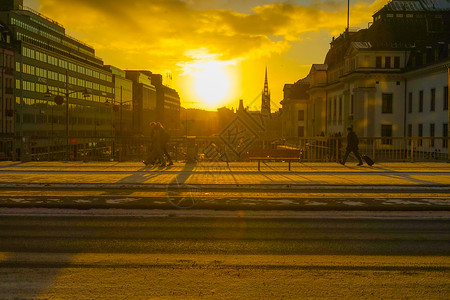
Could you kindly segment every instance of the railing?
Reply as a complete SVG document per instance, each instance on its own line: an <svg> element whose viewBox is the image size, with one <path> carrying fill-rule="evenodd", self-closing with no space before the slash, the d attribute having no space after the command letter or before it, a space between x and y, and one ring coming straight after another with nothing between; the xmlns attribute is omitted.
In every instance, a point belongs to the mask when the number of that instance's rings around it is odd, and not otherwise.
<svg viewBox="0 0 450 300"><path fill-rule="evenodd" d="M422 137L400 138L389 138L375 137L373 138L359 138L359 153L369 155L374 161L429 161L433 160L442 161L449 161L448 149L449 139L442 137ZM345 151L346 145L346 139L341 137L335 137L327 138L318 137L309 139L305 138L301 138L295 141L288 141L285 143L303 150L303 161L315 161L319 162L332 161L340 161L341 157Z"/></svg>
<svg viewBox="0 0 450 300"><path fill-rule="evenodd" d="M197 160L224 161L243 161L247 159L246 152L251 149L269 149L286 148L302 150L302 162L337 162L341 160L346 148L346 139L342 137L331 137L299 138L294 140L274 139L257 139L246 151L233 151L230 145L226 145L216 137L172 137L167 149L175 161ZM377 137L373 138L359 138L359 153L368 155L376 162L450 161L448 148L449 138L438 137L388 138ZM71 160L90 161L140 161L145 159L151 146L151 140L146 137L127 137L79 137L71 139L69 154ZM66 138L61 136L47 137L23 137L5 136L0 138L0 160L66 160ZM353 154L348 160L354 160Z"/></svg>

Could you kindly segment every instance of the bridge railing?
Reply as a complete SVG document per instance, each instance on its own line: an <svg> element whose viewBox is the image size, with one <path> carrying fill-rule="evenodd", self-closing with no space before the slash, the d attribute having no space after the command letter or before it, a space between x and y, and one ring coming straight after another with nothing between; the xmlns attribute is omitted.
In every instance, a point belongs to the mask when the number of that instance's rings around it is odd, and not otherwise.
<svg viewBox="0 0 450 300"><path fill-rule="evenodd" d="M68 143L64 137L13 137L0 137L0 160L67 160L103 161L107 160L122 161L139 161L145 159L151 145L151 140L146 137L80 137L72 139L69 144L69 150L65 149ZM253 149L298 148L302 153L302 162L338 162L343 156L346 146L346 139L342 137L326 137L300 138L292 140L261 138L256 140L247 148L232 149L233 145L227 145L217 137L182 137L172 137L167 149L174 160L183 161L187 160L234 161L241 161L246 160L246 151ZM407 161L450 161L448 147L450 139L441 137L413 137L409 138L361 137L359 141L359 150L361 154L366 154L376 161L402 162ZM355 159L351 154L349 160Z"/></svg>

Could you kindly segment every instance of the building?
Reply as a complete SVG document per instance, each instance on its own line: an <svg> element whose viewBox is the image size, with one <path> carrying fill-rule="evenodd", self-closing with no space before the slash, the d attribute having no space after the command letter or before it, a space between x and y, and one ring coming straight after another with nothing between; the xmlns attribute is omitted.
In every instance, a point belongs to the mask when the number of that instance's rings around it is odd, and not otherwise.
<svg viewBox="0 0 450 300"><path fill-rule="evenodd" d="M373 15L373 21L368 28L355 31L347 29L338 37L333 39L323 64L313 65L308 76L310 79L307 122L314 130L307 130L307 136L315 136L323 129L326 135L344 134L346 127L353 127L358 135L366 137L444 137L448 135L448 69L450 65L450 7L449 1L429 0L395 1L390 2ZM447 147L446 141L442 140L432 146L438 149ZM391 139L382 139L382 143L390 143ZM285 92L285 100L287 104L289 93Z"/></svg>
<svg viewBox="0 0 450 300"><path fill-rule="evenodd" d="M156 88L151 79L152 74L150 71L140 70L126 70L126 78L132 81L133 85L133 100L134 102L133 109L132 130L134 135L139 135L150 136L150 123L156 121L157 109L157 97Z"/></svg>
<svg viewBox="0 0 450 300"><path fill-rule="evenodd" d="M308 103L309 107L306 119L311 121L307 127L306 136L312 137L319 135L324 135L327 131L327 126L326 119L327 121L326 111L327 113L326 102L327 97L326 94L326 90L322 88L327 85L327 70L328 66L325 64L313 64L310 70L309 76L309 88L307 91L310 100Z"/></svg>
<svg viewBox="0 0 450 300"><path fill-rule="evenodd" d="M1 24L0 25L0 108L1 106L0 115L1 128L0 135L0 159L7 159L14 160L16 152L14 148L14 132L15 126L14 118L15 114L14 107L14 76L15 54L13 46L11 44L11 35L7 27Z"/></svg>
<svg viewBox="0 0 450 300"><path fill-rule="evenodd" d="M4 0L0 6L0 23L8 28L12 36L11 42L15 47L15 114L14 132L16 137L22 138L16 148L21 159L50 159L60 159L64 157L68 159L75 159L92 152L91 148L100 145L106 146L107 138L111 142L112 133L111 108L103 104L114 97L114 89L111 72L104 70L103 60L95 56L94 48L67 35L63 26L33 10L23 7L23 0ZM52 97L45 97L50 95L47 91L52 93Z"/></svg>
<svg viewBox="0 0 450 300"><path fill-rule="evenodd" d="M177 91L163 84L162 75L158 74L152 74L151 79L156 88L156 93L157 97L156 108L157 113L156 116L156 121L161 122L164 127L173 133L177 133L180 134L181 123L180 122L180 99L179 95Z"/></svg>
<svg viewBox="0 0 450 300"><path fill-rule="evenodd" d="M292 138L301 138L307 136L308 127L315 122L307 123L307 116L309 108L309 96L307 92L310 85L310 76L305 78L293 84L285 84L283 91L284 93L284 98L281 102L283 107L282 126L282 136L287 139Z"/></svg>
<svg viewBox="0 0 450 300"><path fill-rule="evenodd" d="M126 71L110 65L105 65L104 68L112 74L114 89L114 99L110 99L110 105L112 105L113 113L113 126L116 137L123 137L132 135L133 113L133 81L126 78Z"/></svg>

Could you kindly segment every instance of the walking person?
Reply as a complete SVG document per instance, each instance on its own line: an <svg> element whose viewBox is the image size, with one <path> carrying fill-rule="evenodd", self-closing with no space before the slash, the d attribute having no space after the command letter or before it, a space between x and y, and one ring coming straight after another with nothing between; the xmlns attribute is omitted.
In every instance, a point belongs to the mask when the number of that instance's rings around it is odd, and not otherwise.
<svg viewBox="0 0 450 300"><path fill-rule="evenodd" d="M350 152L354 152L353 153L359 161L358 166L364 165L360 154L359 153L358 145L359 143L357 135L355 133L351 127L348 128L347 129L347 144L346 151L344 155L343 159L340 163L343 165L345 165L347 159Z"/></svg>
<svg viewBox="0 0 450 300"><path fill-rule="evenodd" d="M144 165L155 164L158 162L162 164L160 165L165 165L164 153L162 148L161 135L158 124L159 123L153 122L151 123L150 124L150 138L151 142L150 146L148 150L149 154L146 160L143 161Z"/></svg>
<svg viewBox="0 0 450 300"><path fill-rule="evenodd" d="M169 166L173 165L173 162L170 155L169 154L167 149L167 145L170 140L170 136L169 134L164 128L160 122L157 122L157 126L156 124L158 135L159 141L162 152L162 154L166 156L167 160ZM166 164L165 160L164 163L162 161L161 164L163 166L167 165Z"/></svg>

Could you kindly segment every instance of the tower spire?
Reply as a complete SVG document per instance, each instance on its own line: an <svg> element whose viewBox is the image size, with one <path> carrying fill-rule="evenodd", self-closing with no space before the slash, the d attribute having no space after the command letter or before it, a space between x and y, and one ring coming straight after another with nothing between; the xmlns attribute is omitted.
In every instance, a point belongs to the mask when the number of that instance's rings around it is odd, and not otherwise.
<svg viewBox="0 0 450 300"><path fill-rule="evenodd" d="M267 65L265 71L265 73L264 90L263 88L262 98L261 113L263 114L270 115L271 111L270 106L270 92L268 86Z"/></svg>

